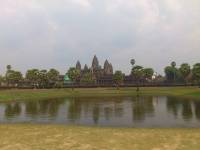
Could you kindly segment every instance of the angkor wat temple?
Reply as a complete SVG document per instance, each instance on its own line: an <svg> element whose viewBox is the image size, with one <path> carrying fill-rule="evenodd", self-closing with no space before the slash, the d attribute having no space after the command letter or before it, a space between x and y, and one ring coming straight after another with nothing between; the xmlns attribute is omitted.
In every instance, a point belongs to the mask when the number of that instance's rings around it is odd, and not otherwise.
<svg viewBox="0 0 200 150"><path fill-rule="evenodd" d="M97 84L112 84L113 71L113 67L111 63L110 64L108 60L105 60L103 68L99 63L97 56L95 55L92 61L91 67L88 67L86 63L82 69L82 66L80 62L81 61L77 61L76 65L76 69L80 70L81 74L83 74L87 72L91 72L96 81Z"/></svg>

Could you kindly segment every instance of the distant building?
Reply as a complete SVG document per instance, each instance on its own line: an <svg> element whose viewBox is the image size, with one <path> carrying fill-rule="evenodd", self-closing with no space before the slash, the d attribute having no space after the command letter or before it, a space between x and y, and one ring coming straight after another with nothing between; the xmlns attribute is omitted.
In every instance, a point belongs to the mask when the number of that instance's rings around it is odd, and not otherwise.
<svg viewBox="0 0 200 150"><path fill-rule="evenodd" d="M93 58L92 63L90 68L89 68L86 63L84 67L85 68L81 68L81 64L80 61L77 61L76 65L76 69L80 70L81 74L81 76L85 75L83 74L88 72L92 73L93 77L95 80L97 84L112 84L113 72L113 67L111 63L110 64L108 60L105 60L103 68L100 66L99 61L96 55Z"/></svg>
<svg viewBox="0 0 200 150"><path fill-rule="evenodd" d="M81 74L80 79L81 81L81 79L85 73L91 73L94 80L95 80L95 84L101 86L112 86L114 85L113 78L113 67L111 63L106 59L102 68L100 64L99 65L99 61L96 55L94 55L90 68L86 63L83 68L79 60L77 62L75 66L80 72ZM137 82L133 77L132 75L125 75L124 73L124 79L123 84L129 86L129 85L133 85L137 83ZM74 83L70 80L68 76L64 75L66 76L60 76L60 80L64 81L65 86L66 85L69 85L73 83L74 84L80 85L81 84L80 82ZM141 84L143 84L146 82L141 80Z"/></svg>

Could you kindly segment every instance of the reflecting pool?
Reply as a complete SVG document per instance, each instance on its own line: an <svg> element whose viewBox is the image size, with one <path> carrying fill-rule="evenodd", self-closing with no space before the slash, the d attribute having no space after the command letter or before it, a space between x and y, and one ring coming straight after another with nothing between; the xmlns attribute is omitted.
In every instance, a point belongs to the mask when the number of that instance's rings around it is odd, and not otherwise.
<svg viewBox="0 0 200 150"><path fill-rule="evenodd" d="M184 127L188 128L193 127L200 127L200 100L185 99L178 97L156 96L151 96L149 97L106 97L100 98L96 97L92 98L70 98L55 100L42 100L10 102L4 102L0 103L0 123L22 123L53 124L79 125L98 126L125 127Z"/></svg>

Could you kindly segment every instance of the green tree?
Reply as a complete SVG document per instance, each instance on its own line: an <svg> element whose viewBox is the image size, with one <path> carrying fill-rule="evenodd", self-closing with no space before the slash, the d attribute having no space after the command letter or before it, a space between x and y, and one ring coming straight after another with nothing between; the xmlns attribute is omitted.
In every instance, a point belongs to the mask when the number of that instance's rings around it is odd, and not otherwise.
<svg viewBox="0 0 200 150"><path fill-rule="evenodd" d="M134 78L134 79L139 80L141 80L143 78L144 72L143 67L141 66L137 66L139 65L135 66L132 68L132 72L131 73Z"/></svg>
<svg viewBox="0 0 200 150"><path fill-rule="evenodd" d="M22 73L18 71L10 70L9 71L7 74L7 79L8 83L14 84L18 84L23 78Z"/></svg>
<svg viewBox="0 0 200 150"><path fill-rule="evenodd" d="M191 71L190 66L189 64L185 63L181 64L181 65L179 69L179 71L184 81L187 83L187 78L189 75Z"/></svg>
<svg viewBox="0 0 200 150"><path fill-rule="evenodd" d="M154 73L154 70L151 68L147 68L143 69L143 75L146 81L147 80L152 80L152 77Z"/></svg>
<svg viewBox="0 0 200 150"><path fill-rule="evenodd" d="M93 77L92 73L88 72L86 73L85 73L81 79L81 83L91 84L96 82L95 81Z"/></svg>
<svg viewBox="0 0 200 150"><path fill-rule="evenodd" d="M36 88L38 86L39 78L39 70L37 69L30 69L32 70L28 70L26 73L26 79Z"/></svg>
<svg viewBox="0 0 200 150"><path fill-rule="evenodd" d="M143 78L144 72L143 67L141 66L137 66L139 65L135 66L132 68L132 72L131 73L135 80L136 80L137 86L137 91L139 91L139 84L142 78Z"/></svg>
<svg viewBox="0 0 200 150"><path fill-rule="evenodd" d="M171 66L167 66L167 68L166 66L164 70L165 74L166 80L172 82L174 79L174 70Z"/></svg>
<svg viewBox="0 0 200 150"><path fill-rule="evenodd" d="M10 66L12 65L8 65L6 66L7 70L6 73L5 78L7 82L7 85L11 84L8 82L10 82L8 77L12 67Z"/></svg>
<svg viewBox="0 0 200 150"><path fill-rule="evenodd" d="M58 71L55 69L50 69L47 74L49 80L53 81L57 81L59 77L59 73L60 75L59 71Z"/></svg>
<svg viewBox="0 0 200 150"><path fill-rule="evenodd" d="M39 75L38 73L39 79L39 86L43 88L47 87L48 85L48 81L47 70L43 70L39 71Z"/></svg>
<svg viewBox="0 0 200 150"><path fill-rule="evenodd" d="M8 71L12 69L11 65L8 65L6 66L7 70Z"/></svg>
<svg viewBox="0 0 200 150"><path fill-rule="evenodd" d="M165 67L164 72L165 72L166 80L169 82L174 82L175 84L175 82L180 80L180 76L181 76L179 71L176 67L176 63L174 61L173 63L172 61L171 66L169 66Z"/></svg>
<svg viewBox="0 0 200 150"><path fill-rule="evenodd" d="M177 71L176 66L176 62L174 60L171 64L171 66L173 69L173 77L174 83L176 80L176 75Z"/></svg>
<svg viewBox="0 0 200 150"><path fill-rule="evenodd" d="M6 67L7 69L5 77L6 81L7 81L7 85L13 84L17 84L18 86L19 80L20 82L23 78L23 77L21 72L12 70L12 69L11 65L7 65Z"/></svg>
<svg viewBox="0 0 200 150"><path fill-rule="evenodd" d="M80 79L80 70L77 69L73 67L71 67L68 71L68 73L67 73L69 77L74 83L79 81ZM73 88L72 89L73 91Z"/></svg>
<svg viewBox="0 0 200 150"><path fill-rule="evenodd" d="M4 77L0 75L0 87L2 84L3 83L5 82L5 77Z"/></svg>
<svg viewBox="0 0 200 150"><path fill-rule="evenodd" d="M192 70L193 76L193 77L195 80L196 81L197 81L200 86L200 63L198 63L194 65Z"/></svg>
<svg viewBox="0 0 200 150"><path fill-rule="evenodd" d="M123 76L122 72L118 70L118 71L115 72L113 76L113 80L117 87L118 90L119 88L119 87L123 82L124 79Z"/></svg>
<svg viewBox="0 0 200 150"><path fill-rule="evenodd" d="M53 84L55 86L57 84L59 77L59 72L55 69L50 69L47 74L49 84Z"/></svg>

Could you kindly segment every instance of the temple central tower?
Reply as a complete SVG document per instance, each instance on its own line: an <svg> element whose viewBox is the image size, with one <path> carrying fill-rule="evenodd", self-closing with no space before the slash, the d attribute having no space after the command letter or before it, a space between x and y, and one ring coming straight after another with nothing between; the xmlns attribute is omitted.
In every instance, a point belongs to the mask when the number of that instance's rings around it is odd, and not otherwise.
<svg viewBox="0 0 200 150"><path fill-rule="evenodd" d="M92 69L95 70L99 69L99 62L97 57L95 56L97 55L95 55L92 62Z"/></svg>

